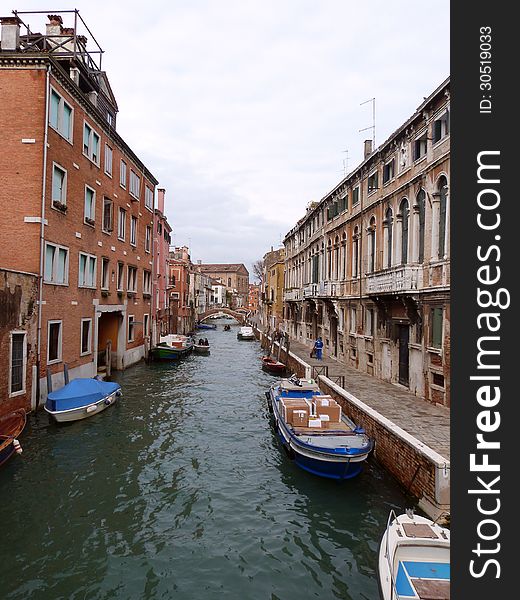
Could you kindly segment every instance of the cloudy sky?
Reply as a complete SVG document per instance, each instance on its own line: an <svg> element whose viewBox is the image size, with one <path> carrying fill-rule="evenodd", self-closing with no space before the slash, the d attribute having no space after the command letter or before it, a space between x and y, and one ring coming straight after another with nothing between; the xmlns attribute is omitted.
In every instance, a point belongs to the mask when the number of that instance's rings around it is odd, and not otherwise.
<svg viewBox="0 0 520 600"><path fill-rule="evenodd" d="M190 246L192 259L207 262L244 262L247 267L272 247L278 247L283 236L305 212L306 203L320 199L341 180L347 155L349 171L362 160L363 139L372 138L372 130L358 131L372 125L372 105L360 103L376 97L376 145L383 142L449 74L449 0L432 3L403 0L158 0L118 2L114 0L74 0L69 8L77 8L104 51L103 62L119 105L118 131L166 189L166 213L174 231L173 244ZM13 10L61 10L67 6L40 0L20 0ZM45 16L26 16L33 31L44 31Z"/></svg>

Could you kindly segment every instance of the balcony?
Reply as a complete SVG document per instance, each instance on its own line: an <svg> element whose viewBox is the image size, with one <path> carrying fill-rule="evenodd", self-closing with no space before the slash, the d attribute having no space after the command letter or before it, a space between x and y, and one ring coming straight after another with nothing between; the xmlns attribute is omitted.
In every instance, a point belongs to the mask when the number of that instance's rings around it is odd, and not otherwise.
<svg viewBox="0 0 520 600"><path fill-rule="evenodd" d="M412 293L417 291L418 287L418 281L419 267L409 266L399 266L377 273L366 275L366 293L370 295L389 293Z"/></svg>
<svg viewBox="0 0 520 600"><path fill-rule="evenodd" d="M297 288L289 290L286 290L284 294L284 300L287 301L299 301L303 299L304 295L304 290Z"/></svg>

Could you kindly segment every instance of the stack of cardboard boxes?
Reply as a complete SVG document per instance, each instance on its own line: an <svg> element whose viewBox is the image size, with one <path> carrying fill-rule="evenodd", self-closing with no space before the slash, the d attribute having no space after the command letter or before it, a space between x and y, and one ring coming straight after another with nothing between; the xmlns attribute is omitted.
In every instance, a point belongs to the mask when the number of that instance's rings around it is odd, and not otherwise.
<svg viewBox="0 0 520 600"><path fill-rule="evenodd" d="M283 398L281 401L281 409L282 417L286 423L296 427L305 427L323 429L334 428L334 424L341 423L341 407L331 396L325 395L314 396L310 399L300 398Z"/></svg>

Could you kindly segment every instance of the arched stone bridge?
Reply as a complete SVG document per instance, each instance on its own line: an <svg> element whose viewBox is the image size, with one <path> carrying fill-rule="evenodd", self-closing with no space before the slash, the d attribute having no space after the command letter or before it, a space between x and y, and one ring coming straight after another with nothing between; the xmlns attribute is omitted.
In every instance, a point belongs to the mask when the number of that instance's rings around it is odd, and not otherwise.
<svg viewBox="0 0 520 600"><path fill-rule="evenodd" d="M249 310L247 309L240 308L236 310L230 309L226 307L216 308L208 310L200 316L199 321L200 323L212 316L230 316L243 325L246 321L247 315L249 314Z"/></svg>

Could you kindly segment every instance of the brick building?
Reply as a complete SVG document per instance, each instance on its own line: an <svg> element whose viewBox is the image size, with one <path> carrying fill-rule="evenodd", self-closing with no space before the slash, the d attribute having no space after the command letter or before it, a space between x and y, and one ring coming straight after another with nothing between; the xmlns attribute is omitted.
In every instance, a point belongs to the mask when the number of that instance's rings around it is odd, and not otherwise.
<svg viewBox="0 0 520 600"><path fill-rule="evenodd" d="M169 312L170 332L185 334L194 330L195 321L194 310L194 298L190 294L190 274L193 269L188 247L182 246L170 251L169 270L170 277L168 290L169 298Z"/></svg>
<svg viewBox="0 0 520 600"><path fill-rule="evenodd" d="M450 144L450 85L448 79L423 101L414 114L375 150L365 141L365 160L319 202L309 205L306 214L285 237L285 328L292 337L310 345L319 334L324 340L325 352L354 367L384 380L403 385L412 392L433 402L450 406L450 269L449 218Z"/></svg>
<svg viewBox="0 0 520 600"><path fill-rule="evenodd" d="M171 228L164 213L165 197L165 190L161 188L157 190L157 207L154 214L154 277L155 301L156 327L155 336L152 343L158 341L160 335L165 335L169 332L169 295L168 291L169 283L169 249L171 242Z"/></svg>
<svg viewBox="0 0 520 600"><path fill-rule="evenodd" d="M266 330L273 331L280 328L283 322L284 279L284 262L285 252L284 247L274 251L271 247L271 251L265 254L263 258L263 263L262 288L259 301L260 307L260 321Z"/></svg>
<svg viewBox="0 0 520 600"><path fill-rule="evenodd" d="M200 264L201 272L207 274L214 279L219 279L226 287L229 292L231 292L232 304L231 308L247 307L249 291L249 273L244 264Z"/></svg>
<svg viewBox="0 0 520 600"><path fill-rule="evenodd" d="M259 304L259 298L260 286L257 284L249 284L249 292L247 308L251 311L252 314L256 314Z"/></svg>
<svg viewBox="0 0 520 600"><path fill-rule="evenodd" d="M63 383L63 365L67 362L71 378L95 375L107 360L112 368L122 369L142 358L145 352L145 337L150 335L152 314L153 233L155 178L117 132L116 119L118 108L106 74L101 68L99 47L93 37L88 44L78 27L85 25L76 10L50 16L44 34L30 32L18 15L1 19L0 72L0 107L2 138L0 158L0 201L4 208L0 216L0 267L36 274L38 278L37 351L35 360L38 373L31 385L39 383L41 400L46 397L46 373L51 371L54 389ZM64 27L61 14L75 21L79 30Z"/></svg>

